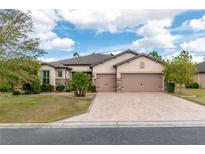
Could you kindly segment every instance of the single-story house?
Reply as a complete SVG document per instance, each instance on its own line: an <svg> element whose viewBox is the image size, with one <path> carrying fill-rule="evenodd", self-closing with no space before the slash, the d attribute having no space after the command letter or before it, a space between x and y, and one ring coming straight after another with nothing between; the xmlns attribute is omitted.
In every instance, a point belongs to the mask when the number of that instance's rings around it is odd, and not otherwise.
<svg viewBox="0 0 205 154"><path fill-rule="evenodd" d="M205 88L205 62L200 62L202 63L198 63L196 67L196 70L195 81L198 82L201 88Z"/></svg>
<svg viewBox="0 0 205 154"><path fill-rule="evenodd" d="M59 84L67 85L72 78L72 74L75 72L86 72L92 74L92 82L96 87L97 92L151 92L164 91L164 82L163 71L164 67L161 62L145 54L140 54L132 50L128 49L118 54L113 56L102 54L97 53L79 57L80 58L74 58L53 62L43 63L41 67L42 77L41 84L50 84L55 86Z"/></svg>

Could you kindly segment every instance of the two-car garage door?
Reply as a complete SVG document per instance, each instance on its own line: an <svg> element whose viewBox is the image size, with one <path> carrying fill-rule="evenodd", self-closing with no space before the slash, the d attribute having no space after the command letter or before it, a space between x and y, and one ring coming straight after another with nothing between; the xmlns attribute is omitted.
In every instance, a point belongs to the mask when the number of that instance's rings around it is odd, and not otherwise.
<svg viewBox="0 0 205 154"><path fill-rule="evenodd" d="M163 91L163 78L162 74L149 74L134 73L130 74L121 74L121 92L154 92ZM99 92L112 92L116 91L116 83L117 85L116 79L116 75L114 74L97 74L96 86L96 90Z"/></svg>
<svg viewBox="0 0 205 154"><path fill-rule="evenodd" d="M153 92L162 91L163 89L163 78L162 74L139 74L135 73L137 74L122 74L121 77L121 91L124 92Z"/></svg>

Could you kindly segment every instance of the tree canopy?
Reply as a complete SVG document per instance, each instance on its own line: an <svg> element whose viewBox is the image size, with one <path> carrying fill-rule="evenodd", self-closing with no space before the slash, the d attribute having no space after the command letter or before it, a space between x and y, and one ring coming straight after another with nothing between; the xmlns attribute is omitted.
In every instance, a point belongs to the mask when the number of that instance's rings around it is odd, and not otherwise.
<svg viewBox="0 0 205 154"><path fill-rule="evenodd" d="M76 53L73 53L73 57L75 58L79 58L80 56L78 52L74 52Z"/></svg>
<svg viewBox="0 0 205 154"><path fill-rule="evenodd" d="M148 55L160 61L162 61L162 57L159 55L157 51L153 51L148 54Z"/></svg>
<svg viewBox="0 0 205 154"><path fill-rule="evenodd" d="M183 84L186 84L192 82L194 78L195 69L195 65L192 60L192 57L188 51L183 50L183 51L180 52L178 56L172 58L174 59L170 60L167 60L165 64L165 69L164 71L165 77L168 81L169 82L173 82L180 85L180 92L181 94L181 89Z"/></svg>
<svg viewBox="0 0 205 154"><path fill-rule="evenodd" d="M28 82L33 80L37 78L38 71L40 64L38 60L38 57L42 56L45 52L39 48L39 39L33 37L33 23L30 12L23 12L19 10L0 10L0 85L6 83L15 84L19 84L23 82Z"/></svg>

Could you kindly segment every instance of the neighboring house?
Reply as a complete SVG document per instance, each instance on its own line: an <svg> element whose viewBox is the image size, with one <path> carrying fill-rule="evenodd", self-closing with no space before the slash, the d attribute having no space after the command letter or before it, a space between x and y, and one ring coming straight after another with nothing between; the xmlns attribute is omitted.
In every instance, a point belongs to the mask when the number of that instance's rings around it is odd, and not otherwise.
<svg viewBox="0 0 205 154"><path fill-rule="evenodd" d="M198 66L195 68L197 68L196 71L197 72L195 76L195 81L198 82L201 88L205 88L205 62L202 62L196 65Z"/></svg>
<svg viewBox="0 0 205 154"><path fill-rule="evenodd" d="M102 54L91 54L91 55L54 62L47 63L43 63L41 68L42 74L42 83L47 84L51 84L55 86L58 84L64 84L69 82L72 78L72 72L86 72L92 74L92 83L96 86L96 90L99 92L146 92L164 91L164 83L163 70L164 68L161 62L149 56L142 54L137 53L132 50L128 49L114 56L110 56Z"/></svg>

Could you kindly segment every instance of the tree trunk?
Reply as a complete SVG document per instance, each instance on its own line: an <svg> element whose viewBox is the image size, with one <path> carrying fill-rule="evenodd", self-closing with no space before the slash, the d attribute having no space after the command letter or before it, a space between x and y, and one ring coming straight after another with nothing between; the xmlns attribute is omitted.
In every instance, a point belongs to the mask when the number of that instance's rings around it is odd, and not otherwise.
<svg viewBox="0 0 205 154"><path fill-rule="evenodd" d="M182 93L182 84L180 82L180 96Z"/></svg>

